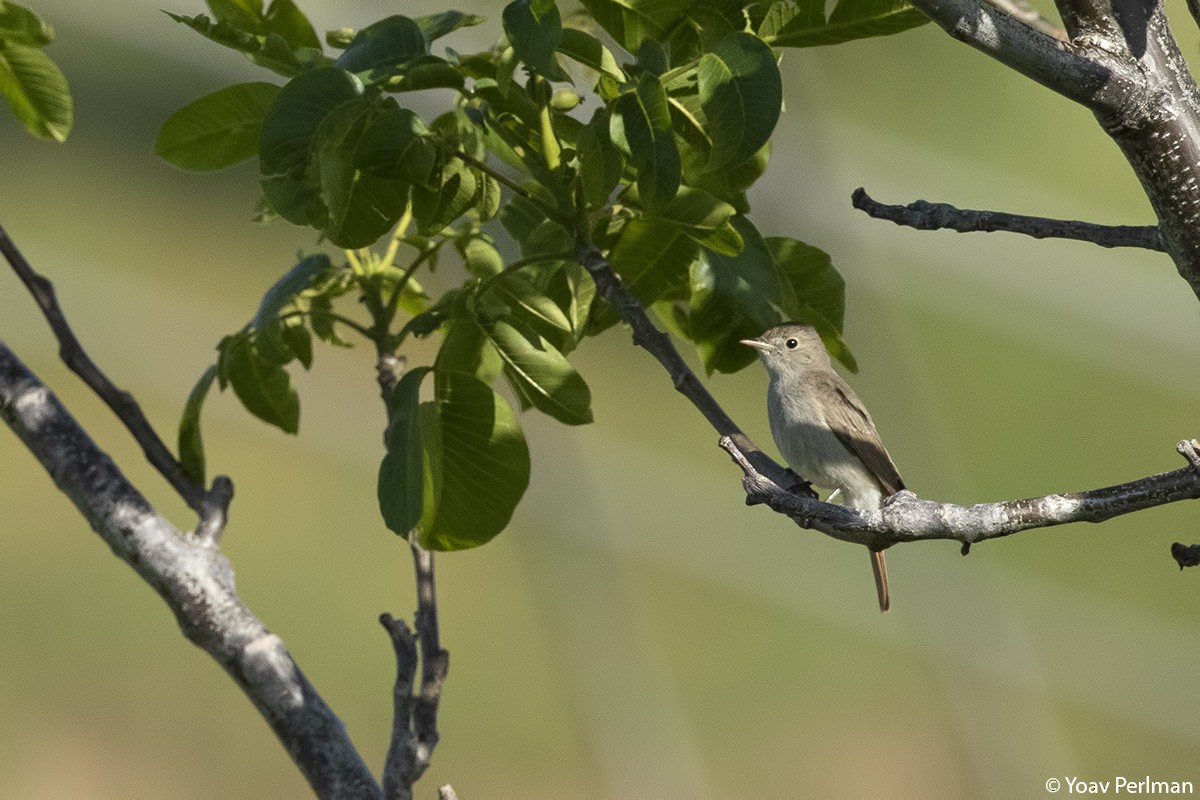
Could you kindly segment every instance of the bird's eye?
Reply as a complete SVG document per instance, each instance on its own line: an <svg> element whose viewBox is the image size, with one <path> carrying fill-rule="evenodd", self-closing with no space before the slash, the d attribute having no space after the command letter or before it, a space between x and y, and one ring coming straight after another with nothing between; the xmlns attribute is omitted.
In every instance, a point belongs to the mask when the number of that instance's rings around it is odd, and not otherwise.
<svg viewBox="0 0 1200 800"><path fill-rule="evenodd" d="M788 349L793 350L797 348L799 344L798 340L794 338L790 338L786 340L785 345Z"/></svg>

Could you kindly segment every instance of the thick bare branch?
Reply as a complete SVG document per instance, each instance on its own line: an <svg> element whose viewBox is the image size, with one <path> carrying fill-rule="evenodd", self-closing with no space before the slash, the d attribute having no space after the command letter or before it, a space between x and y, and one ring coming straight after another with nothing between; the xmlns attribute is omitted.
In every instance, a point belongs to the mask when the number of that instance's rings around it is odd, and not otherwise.
<svg viewBox="0 0 1200 800"><path fill-rule="evenodd" d="M1103 62L1084 54L1074 45L1038 30L984 0L913 0L913 5L925 13L951 36L987 54L1002 63L1057 92L1089 107L1106 102L1109 94L1121 88L1112 86L1113 81L1123 85L1129 80L1125 75L1116 74Z"/></svg>
<svg viewBox="0 0 1200 800"><path fill-rule="evenodd" d="M0 341L0 415L35 456L92 527L122 559L159 593L176 617L186 637L210 654L232 677L263 715L320 798L379 798L382 791L347 736L344 726L307 680L281 641L242 602L235 591L232 568L211 537L183 533L158 514L41 381Z"/></svg>
<svg viewBox="0 0 1200 800"><path fill-rule="evenodd" d="M1069 40L1066 30L1060 25L1048 19L1024 0L987 0L991 5L1040 32L1064 42Z"/></svg>
<svg viewBox="0 0 1200 800"><path fill-rule="evenodd" d="M208 499L203 488L192 483L177 460L156 433L132 395L116 387L92 360L76 337L59 306L53 284L35 271L5 231L0 226L0 251L26 287L45 317L60 345L60 357L109 407L127 428L142 448L147 460L170 484L191 508L201 514L203 527L211 530L219 523L223 525L223 512L213 516L220 508L220 496ZM223 486L218 495L226 491Z"/></svg>
<svg viewBox="0 0 1200 800"><path fill-rule="evenodd" d="M1200 498L1200 473L1193 466L1109 487L1033 498L964 506L925 500L908 491L899 492L878 511L861 511L791 494L758 472L730 437L722 437L720 444L743 470L748 505L762 503L796 521L802 527L816 529L834 538L879 549L903 542L937 539L951 539L967 545L1023 531L1075 522L1101 522L1117 516L1178 501Z"/></svg>
<svg viewBox="0 0 1200 800"><path fill-rule="evenodd" d="M1066 44L1036 30L981 0L912 0L914 4L949 33L1021 73L1092 110L1102 127L1120 148L1139 179L1156 214L1162 245L1194 292L1200 298L1200 93L1172 34L1160 0L1057 0L1070 40Z"/></svg>
<svg viewBox="0 0 1200 800"><path fill-rule="evenodd" d="M872 198L861 187L852 192L852 205L872 217L921 230L950 229L961 233L1003 231L1023 234L1035 238L1061 238L1089 242L1106 248L1131 247L1160 251L1165 249L1156 226L1114 226L982 210L960 209L952 205L918 200L904 206L881 203Z"/></svg>

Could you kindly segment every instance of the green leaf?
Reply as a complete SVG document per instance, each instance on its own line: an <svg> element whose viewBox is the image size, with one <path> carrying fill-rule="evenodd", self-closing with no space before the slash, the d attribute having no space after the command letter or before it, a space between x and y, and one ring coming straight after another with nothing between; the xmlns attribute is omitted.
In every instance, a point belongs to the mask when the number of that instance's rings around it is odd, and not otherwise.
<svg viewBox="0 0 1200 800"><path fill-rule="evenodd" d="M536 228L544 222L547 218L546 214L537 204L518 194L513 194L500 211L500 222L508 233L519 244L530 236Z"/></svg>
<svg viewBox="0 0 1200 800"><path fill-rule="evenodd" d="M401 108L390 98L378 103L364 102L343 104L328 115L318 128L309 168L319 182L321 199L329 212L322 228L330 240L342 247L356 248L370 245L393 226L407 207L411 182L427 182L436 157L435 148L422 121L414 112Z"/></svg>
<svg viewBox="0 0 1200 800"><path fill-rule="evenodd" d="M722 200L731 204L742 214L748 213L750 207L745 193L765 173L771 153L771 143L769 142L748 160L724 170L713 172L705 171L696 179L689 172L686 160L684 169L685 181L706 190Z"/></svg>
<svg viewBox="0 0 1200 800"><path fill-rule="evenodd" d="M552 77L560 71L554 60L554 53L558 49L563 33L562 21L555 0L514 0L504 8L502 18L504 30L519 60L540 73Z"/></svg>
<svg viewBox="0 0 1200 800"><path fill-rule="evenodd" d="M655 219L635 218L627 221L609 255L610 262L622 281L644 304L649 305L662 298L685 299L689 278L689 267L695 261L700 249L696 242L677 227ZM593 321L589 333L595 334L617 322L616 313L606 304L593 313Z"/></svg>
<svg viewBox="0 0 1200 800"><path fill-rule="evenodd" d="M673 137L666 93L657 77L645 72L639 79L635 91L623 93L615 102L610 127L611 141L628 152L632 164L637 173L637 188L642 203L647 210L659 209L673 198L679 187L681 179L681 166L679 154Z"/></svg>
<svg viewBox="0 0 1200 800"><path fill-rule="evenodd" d="M302 365L306 370L311 368L313 360L313 350L312 335L301 317L291 317L279 320L280 337L282 343Z"/></svg>
<svg viewBox="0 0 1200 800"><path fill-rule="evenodd" d="M256 82L232 85L200 98L172 114L161 129L155 144L155 153L169 162L185 169L200 171L221 169L257 155L263 117L279 92L279 87L268 83Z"/></svg>
<svg viewBox="0 0 1200 800"><path fill-rule="evenodd" d="M800 301L819 313L832 324L837 331L842 331L845 306L845 282L831 263L830 256L821 250L794 239L783 237L769 237L764 240L773 258L793 288Z"/></svg>
<svg viewBox="0 0 1200 800"><path fill-rule="evenodd" d="M196 485L203 487L206 483L206 463L200 425L200 416L203 403L217 375L218 367L214 364L207 368L191 391L186 401L180 422L178 434L178 446L181 466L186 476Z"/></svg>
<svg viewBox="0 0 1200 800"><path fill-rule="evenodd" d="M457 240L456 243L468 271L477 278L486 279L500 273L504 268L504 262L502 257L490 237L485 234L480 233L464 239Z"/></svg>
<svg viewBox="0 0 1200 800"><path fill-rule="evenodd" d="M626 286L647 305L687 287L690 266L699 253L699 248L693 240L676 227L662 224L651 219L632 219L627 222L610 254L610 261Z"/></svg>
<svg viewBox="0 0 1200 800"><path fill-rule="evenodd" d="M833 324L810 306L801 303L800 309L794 318L815 328L820 335L827 350L833 358L839 361L852 373L857 373L858 367L855 358L842 338L840 331Z"/></svg>
<svg viewBox="0 0 1200 800"><path fill-rule="evenodd" d="M214 42L243 53L255 63L286 77L294 76L309 70L328 66L331 62L318 47L293 47L285 36L268 28L265 18L248 21L240 16L232 16L214 21L205 15L189 16L166 12L168 16Z"/></svg>
<svg viewBox="0 0 1200 800"><path fill-rule="evenodd" d="M247 410L265 422L293 434L298 431L299 411L299 399L286 370L278 364L265 360L258 352L250 335L238 335L226 339L222 344L221 356L218 362L222 384L228 383Z"/></svg>
<svg viewBox="0 0 1200 800"><path fill-rule="evenodd" d="M710 172L738 165L754 156L769 140L782 108L782 82L774 54L762 40L750 33L736 32L722 39L713 51L702 56L697 71L699 95L712 143L708 166Z"/></svg>
<svg viewBox="0 0 1200 800"><path fill-rule="evenodd" d="M422 518L425 477L424 454L421 435L419 389L424 378L432 369L428 367L419 367L407 371L394 388L388 400L388 425L385 435L386 452L380 466L377 485L377 492L381 513L388 528L399 535L407 536Z"/></svg>
<svg viewBox="0 0 1200 800"><path fill-rule="evenodd" d="M332 269L332 265L328 256L324 254L313 254L302 259L272 285L263 296L258 309L249 326L254 330L262 330L277 320L281 310L295 299L302 291L310 286L315 278Z"/></svg>
<svg viewBox="0 0 1200 800"><path fill-rule="evenodd" d="M487 333L505 365L505 373L517 394L545 413L566 424L573 425L587 424L593 421L590 405L591 395L587 384L561 353L547 339L535 334L527 335L506 322L496 321Z"/></svg>
<svg viewBox="0 0 1200 800"><path fill-rule="evenodd" d="M3 94L14 114L31 135L63 142L68 135L73 123L73 102L65 76L48 56L39 49L0 39L0 94Z"/></svg>
<svg viewBox="0 0 1200 800"><path fill-rule="evenodd" d="M418 536L421 546L434 550L456 550L482 545L503 530L528 485L530 464L527 444L511 407L485 383L469 374L435 368L435 402L422 404L421 420L430 474Z"/></svg>
<svg viewBox="0 0 1200 800"><path fill-rule="evenodd" d="M582 338L586 333L590 318L592 306L597 293L594 281L585 268L575 261L565 261L551 274L545 289L545 294L555 302L563 312L568 324L569 338L558 341L556 345L564 354L568 353Z"/></svg>
<svg viewBox="0 0 1200 800"><path fill-rule="evenodd" d="M624 164L620 151L613 145L609 133L610 123L607 109L600 108L595 111L589 123L581 128L577 137L576 148L579 164L579 174L585 199L590 207L599 208L607 205L611 194L618 184L622 175Z"/></svg>
<svg viewBox="0 0 1200 800"><path fill-rule="evenodd" d="M265 16L265 28L267 32L277 34L282 37L293 50L304 48L321 49L320 40L308 18L304 15L292 0L272 0Z"/></svg>
<svg viewBox="0 0 1200 800"><path fill-rule="evenodd" d="M217 20L224 21L248 31L260 31L264 22L263 5L262 0L206 0L207 5Z"/></svg>
<svg viewBox="0 0 1200 800"><path fill-rule="evenodd" d="M563 28L558 46L558 52L588 67L618 83L625 83L628 79L625 73L618 65L611 51L593 36L581 30L570 28Z"/></svg>
<svg viewBox="0 0 1200 800"><path fill-rule="evenodd" d="M315 138L320 125L333 110L360 97L363 92L362 82L352 74L337 68L323 68L300 74L282 88L263 121L260 139L260 181L265 197L275 211L285 219L296 224L323 227L326 221L326 211L320 196L319 183L308 175L310 160Z"/></svg>
<svg viewBox="0 0 1200 800"><path fill-rule="evenodd" d="M746 244L736 256L728 256L705 250L691 268L691 295L688 329L707 371L735 372L751 363L756 356L754 351L739 344L740 340L757 336L769 327L799 317L800 305L790 283L776 264L764 240L747 218L739 216L731 221Z"/></svg>
<svg viewBox="0 0 1200 800"><path fill-rule="evenodd" d="M353 73L361 73L381 68L399 65L427 53L427 44L421 29L415 21L402 15L394 15L383 19L359 31L334 65Z"/></svg>
<svg viewBox="0 0 1200 800"><path fill-rule="evenodd" d="M439 183L432 189L419 185L413 187L413 215L418 224L418 231L424 235L436 235L463 215L477 206L484 188L478 172L454 157L443 166Z"/></svg>
<svg viewBox="0 0 1200 800"><path fill-rule="evenodd" d="M506 314L519 318L525 327L541 331L547 329L560 334L572 332L572 325L559 305L533 284L532 268L505 271L481 287L479 294L505 306Z"/></svg>
<svg viewBox="0 0 1200 800"><path fill-rule="evenodd" d="M903 0L839 0L826 22L824 15L824 0L802 0L798 3L790 0L779 0L772 4L758 30L758 35L769 45L775 47L805 47L836 44L856 39L894 34L929 22L929 18Z"/></svg>
<svg viewBox="0 0 1200 800"><path fill-rule="evenodd" d="M693 0L581 0L582 4L596 21L629 53L637 53L645 39L663 40L666 36L667 31L684 17Z"/></svg>
<svg viewBox="0 0 1200 800"><path fill-rule="evenodd" d="M683 186L673 200L660 210L655 216L670 223L705 248L727 256L734 256L741 250L743 243L740 235L730 221L737 214L733 206L718 199L704 190Z"/></svg>
<svg viewBox="0 0 1200 800"><path fill-rule="evenodd" d="M460 28L479 25L486 21L482 16L455 11L447 11L417 18L415 21L425 40L427 49L432 42Z"/></svg>
<svg viewBox="0 0 1200 800"><path fill-rule="evenodd" d="M386 78L380 81L379 85L389 92L402 92L436 88L446 88L461 89L464 84L464 77L457 67L440 57L429 55L421 55L389 70Z"/></svg>
<svg viewBox="0 0 1200 800"><path fill-rule="evenodd" d="M273 34L279 37L293 50L304 48L320 50L320 41L308 19L291 0L273 0L264 15L262 0L208 0L208 6L217 20L245 32L264 36Z"/></svg>
<svg viewBox="0 0 1200 800"><path fill-rule="evenodd" d="M502 371L503 364L492 343L475 318L468 313L459 312L450 322L434 366L440 372L453 372L469 374L489 384Z"/></svg>
<svg viewBox="0 0 1200 800"><path fill-rule="evenodd" d="M52 27L31 10L12 2L2 2L0 6L0 41L7 43L39 48L49 44L55 38Z"/></svg>

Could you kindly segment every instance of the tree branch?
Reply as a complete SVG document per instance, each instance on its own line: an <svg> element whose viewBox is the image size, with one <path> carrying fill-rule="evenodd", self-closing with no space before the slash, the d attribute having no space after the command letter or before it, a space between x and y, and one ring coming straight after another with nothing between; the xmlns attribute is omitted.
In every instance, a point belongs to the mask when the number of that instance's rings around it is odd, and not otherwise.
<svg viewBox="0 0 1200 800"><path fill-rule="evenodd" d="M1113 486L1093 490L966 506L923 500L907 490L897 493L879 511L862 511L791 494L758 472L730 437L723 437L720 443L744 472L743 484L749 505L762 503L794 520L802 527L815 529L832 537L878 549L904 542L947 538L967 545L1032 529L1077 522L1101 522L1117 516L1178 501L1200 498L1200 472L1193 466Z"/></svg>
<svg viewBox="0 0 1200 800"><path fill-rule="evenodd" d="M415 636L403 620L397 620L387 613L380 615L380 622L390 635L397 660L397 677L393 692L393 728L383 774L383 793L386 800L411 800L413 785L427 769L438 741L437 716L441 693L449 668L449 654L440 644L433 554L423 548L414 540L410 540L416 583L417 607L414 617ZM380 348L377 360L377 378L386 407L405 366L404 360ZM418 660L422 668L420 689L415 695L413 691Z"/></svg>
<svg viewBox="0 0 1200 800"><path fill-rule="evenodd" d="M982 210L960 209L951 205L918 200L905 206L880 203L872 198L860 187L852 193L852 205L872 217L921 230L950 229L961 233L1003 231L1023 234L1035 238L1059 238L1090 242L1106 248L1123 247L1134 247L1162 252L1164 248L1157 226L1114 226Z"/></svg>
<svg viewBox="0 0 1200 800"><path fill-rule="evenodd" d="M1033 29L1064 42L1069 40L1066 30L1061 26L1044 17L1025 0L988 0L989 3L1001 11L1007 13L1015 19L1032 27Z"/></svg>
<svg viewBox="0 0 1200 800"><path fill-rule="evenodd" d="M973 47L1045 86L1091 108L1100 103L1106 103L1111 92L1126 86L1130 79L1126 75L1114 73L1106 64L1083 53L1074 45L1038 30L983 0L913 0L912 4L927 15L952 37Z"/></svg>
<svg viewBox="0 0 1200 800"><path fill-rule="evenodd" d="M74 334L58 303L53 284L34 270L4 229L0 226L0 251L26 287L45 317L60 345L60 359L105 402L141 446L148 461L168 482L192 509L201 514L201 525L211 531L217 519L211 515L218 510L222 521L225 514L219 502L227 490L223 485L216 497L208 498L203 488L192 483L179 463L153 429L132 395L116 387L92 360Z"/></svg>
<svg viewBox="0 0 1200 800"><path fill-rule="evenodd" d="M213 657L244 691L269 724L320 798L380 798L382 790L347 737L343 724L307 680L281 641L244 605L236 593L231 565L210 537L182 533L159 514L88 435L46 386L0 341L0 415L45 468L61 491L69 497L95 531L168 603L186 637Z"/></svg>
<svg viewBox="0 0 1200 800"><path fill-rule="evenodd" d="M1181 275L1200 299L1200 92L1172 34L1160 0L1056 0L1071 40L1067 44L1041 33L981 0L912 0L914 4L950 34L1021 73L1092 110L1105 131L1121 149L1141 183L1156 213L1162 249L1169 254Z"/></svg>
<svg viewBox="0 0 1200 800"><path fill-rule="evenodd" d="M864 545L876 551L899 543L930 539L951 539L963 542L964 555L973 543L1026 530L1076 522L1098 522L1124 514L1182 500L1200 498L1200 456L1191 442L1180 442L1176 449L1190 460L1188 468L1096 490L976 505L968 507L925 500L906 490L896 494L880 511L864 511L818 501L810 492L785 490L794 484L794 474L776 464L752 444L688 368L666 334L655 329L641 303L622 283L595 245L581 245L577 257L593 277L601 294L613 307L619 317L633 328L634 342L650 351L669 373L676 388L692 402L721 435L719 443L743 470L747 504L764 504L796 521L801 527L812 528L840 540Z"/></svg>
<svg viewBox="0 0 1200 800"><path fill-rule="evenodd" d="M631 326L634 344L642 347L655 357L668 373L676 390L685 396L704 416L720 435L731 437L754 464L759 471L769 476L777 483L787 485L790 471L774 462L751 441L717 402L690 368L674 346L669 335L656 328L641 303L623 284L599 249L590 243L580 243L576 256L578 261L591 275L601 296L611 305L622 320Z"/></svg>
<svg viewBox="0 0 1200 800"><path fill-rule="evenodd" d="M411 787L426 771L438 741L437 714L441 691L449 669L449 653L440 647L432 554L413 542L411 546L417 578L418 606L414 620L415 635L404 622L384 613L379 619L392 637L398 667L394 693L394 710L393 731L383 776L384 797L388 800L411 800ZM418 694L412 693L419 651L422 668L421 686Z"/></svg>

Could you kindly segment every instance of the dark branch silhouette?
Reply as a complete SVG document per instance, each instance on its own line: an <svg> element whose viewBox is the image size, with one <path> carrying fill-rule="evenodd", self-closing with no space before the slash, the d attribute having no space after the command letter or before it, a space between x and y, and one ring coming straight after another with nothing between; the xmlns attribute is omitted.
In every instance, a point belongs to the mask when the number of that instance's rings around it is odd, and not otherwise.
<svg viewBox="0 0 1200 800"><path fill-rule="evenodd" d="M1131 247L1164 252L1164 248L1157 226L1115 226L983 210L961 209L951 205L918 200L906 205L883 204L870 197L862 187L851 193L852 205L872 217L920 230L948 229L962 233L975 232L1013 232L1036 238L1059 238L1089 242L1106 248Z"/></svg>
<svg viewBox="0 0 1200 800"><path fill-rule="evenodd" d="M191 508L201 515L201 526L211 532L223 526L228 500L222 506L221 499L232 494L231 487L214 487L214 495L209 497L202 487L195 485L186 475L181 465L156 433L132 395L114 385L89 356L73 332L57 300L53 284L34 270L4 229L0 226L0 251L28 290L49 324L59 343L61 360L103 400L126 427L142 448L147 460L170 484ZM221 484L227 483L229 478L221 478Z"/></svg>

